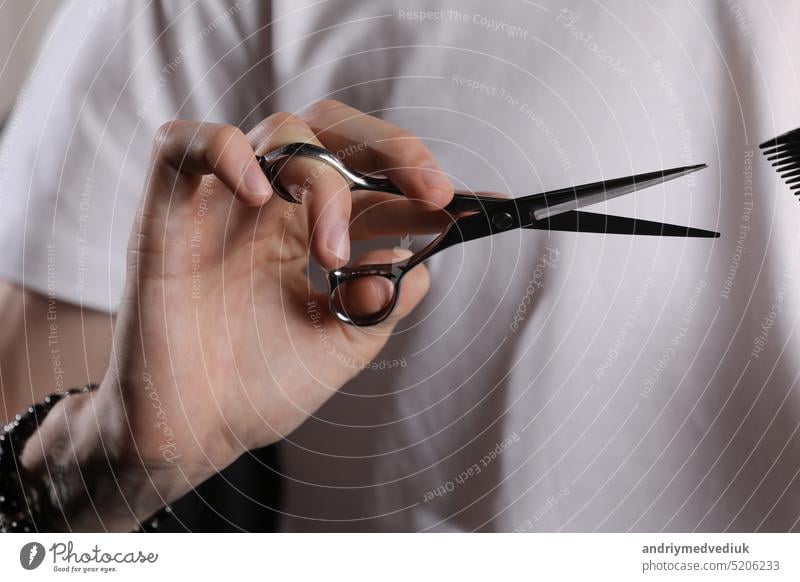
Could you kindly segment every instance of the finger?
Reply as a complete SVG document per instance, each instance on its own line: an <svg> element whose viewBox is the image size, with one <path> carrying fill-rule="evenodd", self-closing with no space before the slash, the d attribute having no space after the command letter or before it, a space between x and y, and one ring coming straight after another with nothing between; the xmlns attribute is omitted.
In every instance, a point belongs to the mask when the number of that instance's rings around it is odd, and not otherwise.
<svg viewBox="0 0 800 582"><path fill-rule="evenodd" d="M194 210L197 200L196 195L204 175L214 174L236 198L249 205L262 205L271 195L272 190L256 161L254 151L244 134L238 129L230 125L184 121L174 121L161 126L155 138L148 177L136 227L131 235L135 238L130 249L139 253L153 253L162 256L169 232L170 217L178 217ZM185 224L173 220L172 224L179 236L185 235Z"/></svg>
<svg viewBox="0 0 800 582"><path fill-rule="evenodd" d="M324 268L331 269L346 263L350 255L349 227L351 195L347 182L332 168L325 163L302 156L296 156L284 163L279 172L279 178L286 189L303 204L309 224L309 245L312 255ZM257 149L260 153L274 150L284 145L299 142L322 145L306 122L299 117L286 113L278 113L269 117L253 130L250 137L258 143ZM284 213L288 203L275 196L271 205L280 206L279 213Z"/></svg>
<svg viewBox="0 0 800 582"><path fill-rule="evenodd" d="M190 199L197 189L201 176L211 174L216 175L238 199L249 205L263 205L273 192L255 158L255 152L244 134L236 127L222 124L187 121L173 121L164 125L158 130L154 143L148 187L148 192L158 192L163 195L153 197L152 202L157 205L168 200L172 205L191 204Z"/></svg>
<svg viewBox="0 0 800 582"><path fill-rule="evenodd" d="M392 282L380 276L358 278L347 283L337 296L339 307L342 311L355 319L375 314L383 310L392 300L395 288ZM418 304L429 288L429 278L427 270L420 264L405 275L399 288L399 295L394 308L386 320L371 329L390 328L409 313ZM371 251L364 254L356 261L356 265L362 265L394 262L408 258L412 253L406 249Z"/></svg>
<svg viewBox="0 0 800 582"><path fill-rule="evenodd" d="M445 174L441 171L432 154L421 140L395 125L364 113L336 101L325 100L316 103L300 113L314 131L325 146L354 167L365 172L379 172L385 174L410 199L429 202L442 209L453 197L453 188Z"/></svg>
<svg viewBox="0 0 800 582"><path fill-rule="evenodd" d="M350 234L353 239L367 239L381 236L434 234L441 232L449 226L455 218L443 210L427 212L417 203L395 195L375 192L353 192L353 206L350 230Z"/></svg>

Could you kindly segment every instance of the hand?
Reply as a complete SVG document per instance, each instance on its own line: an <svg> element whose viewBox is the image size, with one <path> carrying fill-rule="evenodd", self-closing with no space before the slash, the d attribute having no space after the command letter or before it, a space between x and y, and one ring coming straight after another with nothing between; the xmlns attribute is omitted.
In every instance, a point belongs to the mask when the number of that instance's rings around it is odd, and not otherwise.
<svg viewBox="0 0 800 582"><path fill-rule="evenodd" d="M171 468L178 468L188 488L227 466L244 451L269 444L289 434L380 352L397 321L409 313L428 289L428 272L421 266L406 276L397 307L387 322L364 330L339 323L328 311L327 293L312 290L306 275L309 253L325 268L334 268L349 260L350 238L441 231L451 219L440 209L452 198L452 189L422 142L395 126L335 102L321 102L297 116L282 113L271 116L246 135L232 126L181 121L169 123L158 132L143 202L129 244L126 290L116 325L111 367L99 393L110 413L105 420L121 425L113 439L126 462L175 479ZM282 182L304 200L301 205L290 204L273 195L253 156L299 140L326 147L363 172L383 172L401 188L408 198L370 192L352 196L343 179L326 165L304 158L290 161L281 172ZM356 293L358 303L380 302L384 289L367 281ZM361 258L366 262L386 262L398 257L391 251L380 251Z"/></svg>

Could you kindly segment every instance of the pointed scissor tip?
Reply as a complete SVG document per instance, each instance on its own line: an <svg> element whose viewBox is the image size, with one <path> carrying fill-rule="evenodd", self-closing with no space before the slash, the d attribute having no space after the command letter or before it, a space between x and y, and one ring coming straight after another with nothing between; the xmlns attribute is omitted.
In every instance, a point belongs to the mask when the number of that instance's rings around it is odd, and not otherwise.
<svg viewBox="0 0 800 582"><path fill-rule="evenodd" d="M688 166L676 167L664 170L661 172L666 176L670 176L683 175L695 172L708 167L708 165L704 163L693 165Z"/></svg>
<svg viewBox="0 0 800 582"><path fill-rule="evenodd" d="M708 167L706 163L688 166L676 167L661 171L662 180L668 180L687 175Z"/></svg>

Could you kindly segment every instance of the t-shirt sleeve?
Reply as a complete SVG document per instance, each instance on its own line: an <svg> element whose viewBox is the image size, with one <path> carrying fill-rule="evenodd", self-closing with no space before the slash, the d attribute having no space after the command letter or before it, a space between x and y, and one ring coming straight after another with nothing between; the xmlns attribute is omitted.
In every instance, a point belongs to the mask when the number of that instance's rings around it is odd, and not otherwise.
<svg viewBox="0 0 800 582"><path fill-rule="evenodd" d="M254 33L266 17L258 3L230 3L207 0L188 11L181 4L145 1L68 3L54 18L45 36L40 54L5 126L0 151L0 276L46 295L95 309L114 311L118 305L124 284L125 250L144 181L153 135L163 122L177 118L224 122L245 126L261 113L265 65L259 54L264 47Z"/></svg>

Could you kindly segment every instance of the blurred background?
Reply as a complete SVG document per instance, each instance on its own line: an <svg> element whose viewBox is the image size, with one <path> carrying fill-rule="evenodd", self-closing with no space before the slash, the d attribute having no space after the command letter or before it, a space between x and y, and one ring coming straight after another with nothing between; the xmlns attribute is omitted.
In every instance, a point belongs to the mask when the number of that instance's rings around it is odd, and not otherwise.
<svg viewBox="0 0 800 582"><path fill-rule="evenodd" d="M14 100L35 60L39 45L46 33L47 25L56 12L62 0L37 0L30 2L5 2L0 5L0 125L4 122L13 105Z"/></svg>

